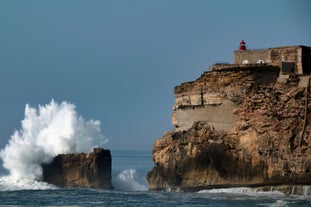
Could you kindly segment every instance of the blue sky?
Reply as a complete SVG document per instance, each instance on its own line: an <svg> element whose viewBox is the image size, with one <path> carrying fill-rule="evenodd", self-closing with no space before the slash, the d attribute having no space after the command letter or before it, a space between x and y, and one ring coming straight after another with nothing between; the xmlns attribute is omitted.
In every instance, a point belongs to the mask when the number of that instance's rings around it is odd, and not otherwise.
<svg viewBox="0 0 311 207"><path fill-rule="evenodd" d="M76 105L78 113L86 119L97 119L101 121L103 134L110 140L106 147L113 149L143 149L151 151L154 140L161 137L164 132L172 129L171 120L172 107L174 103L173 89L178 84L196 79L215 62L233 62L233 51L238 48L240 41L243 37L249 48L265 48L277 46L298 45L311 46L311 1L305 0L218 1L198 0L123 0L81 1L77 0L55 1L34 1L0 0L0 148L4 147L14 130L20 128L20 122L23 118L26 103L35 106L49 103L53 97L57 102L68 101Z"/></svg>

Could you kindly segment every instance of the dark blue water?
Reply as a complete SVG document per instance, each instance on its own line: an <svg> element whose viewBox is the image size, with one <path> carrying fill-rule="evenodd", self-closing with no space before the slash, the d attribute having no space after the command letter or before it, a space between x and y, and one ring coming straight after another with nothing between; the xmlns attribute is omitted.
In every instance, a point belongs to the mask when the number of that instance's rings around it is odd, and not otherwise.
<svg viewBox="0 0 311 207"><path fill-rule="evenodd" d="M83 188L67 189L50 189L44 185L38 185L38 183L24 185L28 188L45 188L41 190L22 189L14 185L6 186L8 183L3 182L3 176L0 185L0 206L119 206L186 206L217 206L221 207L228 206L269 206L273 207L288 206L311 206L311 196L286 196L279 192L253 192L242 189L226 189L203 191L194 193L172 192L157 192L147 191L147 184L145 179L146 173L153 167L151 152L147 151L112 151L113 161L113 184L116 190L81 189ZM0 172L4 174L3 168Z"/></svg>
<svg viewBox="0 0 311 207"><path fill-rule="evenodd" d="M28 190L16 191L0 192L1 205L22 206L163 206L243 206L310 206L311 202L310 199L295 197L288 197L271 195L261 196L255 196L232 194L220 194L198 193L183 193L161 192L139 192L113 191L85 189L59 189L55 190Z"/></svg>

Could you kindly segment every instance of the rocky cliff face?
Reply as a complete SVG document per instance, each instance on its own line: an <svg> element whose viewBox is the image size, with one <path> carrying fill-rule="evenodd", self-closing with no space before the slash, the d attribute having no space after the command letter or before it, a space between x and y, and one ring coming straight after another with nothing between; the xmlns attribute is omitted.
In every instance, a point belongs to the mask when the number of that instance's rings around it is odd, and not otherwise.
<svg viewBox="0 0 311 207"><path fill-rule="evenodd" d="M65 154L58 155L53 159L52 163L43 165L43 181L53 184L59 187L76 187L97 188L112 189L111 178L111 155L109 150L105 150L101 148L95 148L92 153Z"/></svg>
<svg viewBox="0 0 311 207"><path fill-rule="evenodd" d="M252 66L225 68L206 72L197 80L182 84L175 88L176 103L174 107L173 118L174 129L155 141L153 149L153 158L155 165L151 172L147 176L150 190L156 190L179 189L189 191L216 187L257 186L287 184L298 184L311 185L311 116L309 112L311 108L311 98L309 90L309 77L305 76L289 75L281 75L278 67L263 65Z"/></svg>

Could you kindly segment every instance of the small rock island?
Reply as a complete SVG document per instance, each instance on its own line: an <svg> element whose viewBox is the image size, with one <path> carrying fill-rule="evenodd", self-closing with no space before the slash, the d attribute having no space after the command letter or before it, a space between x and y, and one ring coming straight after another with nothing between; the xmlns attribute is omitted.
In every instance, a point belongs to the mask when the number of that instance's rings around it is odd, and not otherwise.
<svg viewBox="0 0 311 207"><path fill-rule="evenodd" d="M65 154L61 154L55 157L51 163L42 165L43 171L43 181L54 185L60 187L76 187L95 188L112 189L111 176L111 155L110 150L106 150L101 148L96 148L90 153Z"/></svg>
<svg viewBox="0 0 311 207"><path fill-rule="evenodd" d="M311 95L310 91L311 57L311 47L301 46L293 46L254 50L246 50L245 41L241 41L239 50L234 51L234 64L214 64L195 81L187 82L175 87L174 94L176 99L172 116L173 130L165 133L163 137L155 141L153 148L153 160L155 164L152 170L148 173L147 178L150 190L172 190L195 191L203 189L231 187L247 187L297 185L311 185Z"/></svg>

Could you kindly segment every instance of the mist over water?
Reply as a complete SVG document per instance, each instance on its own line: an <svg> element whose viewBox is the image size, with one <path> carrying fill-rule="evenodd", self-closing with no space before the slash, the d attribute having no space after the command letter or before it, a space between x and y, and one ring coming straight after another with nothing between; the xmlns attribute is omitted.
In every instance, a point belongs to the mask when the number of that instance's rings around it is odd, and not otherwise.
<svg viewBox="0 0 311 207"><path fill-rule="evenodd" d="M55 156L59 154L83 152L91 152L94 147L103 146L107 141L101 133L100 125L100 121L96 120L86 120L76 112L75 105L67 102L58 103L53 100L50 103L42 106L40 105L36 108L32 107L27 104L25 108L25 116L21 123L21 129L14 132L5 148L0 151L0 156L3 161L3 167L9 171L9 175L5 177L0 177L0 185L15 185L21 188L48 188L52 186L40 182L42 174L41 164L50 162Z"/></svg>
<svg viewBox="0 0 311 207"><path fill-rule="evenodd" d="M135 169L129 169L121 172L116 176L112 178L113 185L116 190L129 191L146 191L148 190L147 183L144 182L145 174L143 175L139 175Z"/></svg>

